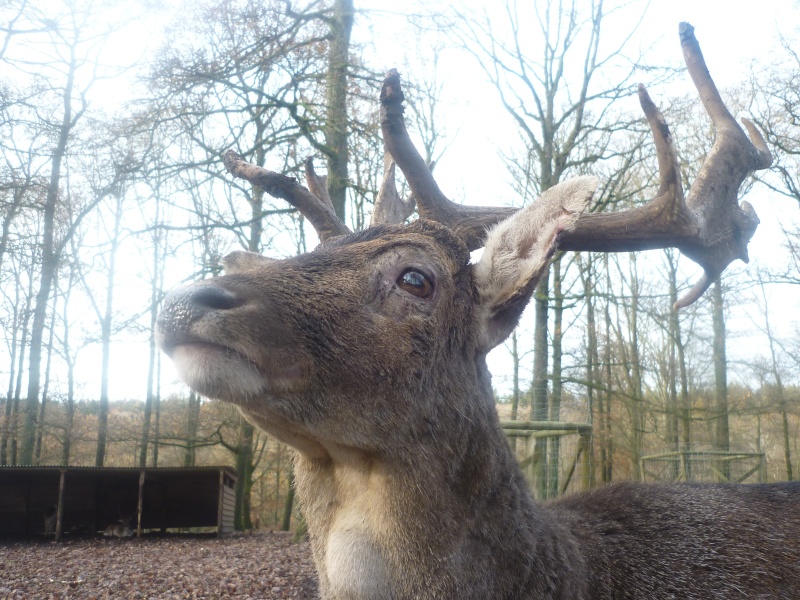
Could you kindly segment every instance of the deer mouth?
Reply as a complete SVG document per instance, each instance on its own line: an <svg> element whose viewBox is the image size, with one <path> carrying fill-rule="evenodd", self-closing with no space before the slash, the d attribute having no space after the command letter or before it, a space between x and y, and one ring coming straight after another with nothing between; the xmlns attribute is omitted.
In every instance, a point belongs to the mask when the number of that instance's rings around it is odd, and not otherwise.
<svg viewBox="0 0 800 600"><path fill-rule="evenodd" d="M181 379L197 392L209 397L227 401L238 405L249 404L256 398L298 390L307 379L307 370L298 363L278 364L283 361L270 360L263 364L242 350L186 333L179 334L159 332L157 339L159 346L172 360Z"/></svg>
<svg viewBox="0 0 800 600"><path fill-rule="evenodd" d="M252 361L240 352L229 346L209 341L200 337L185 333L172 333L170 334L159 331L157 335L157 342L160 348L172 359L176 352L185 350L200 353L204 352L213 353L218 353L230 357L235 357L252 363Z"/></svg>
<svg viewBox="0 0 800 600"><path fill-rule="evenodd" d="M230 401L237 397L250 397L265 392L267 381L255 362L236 350L224 345L196 339L184 339L177 341L165 341L162 347L172 360L180 377L194 390L209 397Z"/></svg>

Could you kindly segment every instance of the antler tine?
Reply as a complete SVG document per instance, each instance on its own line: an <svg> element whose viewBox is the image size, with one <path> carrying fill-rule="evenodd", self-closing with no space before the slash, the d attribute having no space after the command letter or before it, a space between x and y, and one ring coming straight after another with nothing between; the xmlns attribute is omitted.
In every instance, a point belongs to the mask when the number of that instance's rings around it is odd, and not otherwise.
<svg viewBox="0 0 800 600"><path fill-rule="evenodd" d="M313 156L308 156L304 162L304 168L306 180L309 191L328 207L333 211L334 209L327 187L327 175L320 175L316 173L313 162Z"/></svg>
<svg viewBox="0 0 800 600"><path fill-rule="evenodd" d="M741 118L753 143L748 143L744 133L724 104L717 88L710 75L694 32L694 27L688 23L682 22L679 26L679 35L687 69L700 96L701 100L715 127L721 133L727 133L743 143L743 147L747 149L749 170L768 168L772 162L772 157L761 134L747 118Z"/></svg>
<svg viewBox="0 0 800 600"><path fill-rule="evenodd" d="M704 57L694 34L694 27L686 22L680 22L679 27L679 36L686 66L706 110L717 128L722 128L726 125L736 125L735 120L725 105L705 63Z"/></svg>
<svg viewBox="0 0 800 600"><path fill-rule="evenodd" d="M641 106L652 132L656 149L659 172L659 185L658 198L669 198L676 205L686 205L680 175L677 154L669 127L660 111L653 102L644 85L638 84L638 95Z"/></svg>
<svg viewBox="0 0 800 600"><path fill-rule="evenodd" d="M331 207L292 178L286 176L246 162L234 150L230 150L225 153L223 160L226 169L233 175L261 187L271 196L285 200L306 217L315 229L322 242L334 236L347 234L351 232L346 226L336 215ZM311 170L313 174L313 164Z"/></svg>
<svg viewBox="0 0 800 600"><path fill-rule="evenodd" d="M413 194L405 200L401 198L397 190L395 176L395 163L388 151L384 152L384 174L382 183L374 205L371 221L371 225L384 224L401 224L414 213L416 202Z"/></svg>
<svg viewBox="0 0 800 600"><path fill-rule="evenodd" d="M518 209L498 207L477 207L458 205L447 198L440 190L425 162L412 143L405 126L403 115L403 96L398 70L392 69L385 76L381 92L381 123L385 147L403 172L415 198L420 216L445 224L452 229L463 239L471 251L482 246L488 228L514 213Z"/></svg>
<svg viewBox="0 0 800 600"><path fill-rule="evenodd" d="M609 213L583 213L572 231L565 231L559 245L561 250L611 252L647 250L679 245L683 240L698 236L699 228L687 207L680 178L677 156L670 130L662 114L652 101L644 85L639 85L638 94L641 106L650 126L656 148L659 171L659 188L657 196L645 205L624 211Z"/></svg>

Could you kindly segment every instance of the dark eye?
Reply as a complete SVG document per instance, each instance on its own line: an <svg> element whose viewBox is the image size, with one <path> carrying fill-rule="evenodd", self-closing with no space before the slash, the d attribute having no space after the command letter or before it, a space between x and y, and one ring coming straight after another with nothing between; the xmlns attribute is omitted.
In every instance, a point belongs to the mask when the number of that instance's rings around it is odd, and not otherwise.
<svg viewBox="0 0 800 600"><path fill-rule="evenodd" d="M400 288L409 293L420 298L428 298L432 293L434 289L433 283L427 275L416 269L407 269L397 280L397 284Z"/></svg>

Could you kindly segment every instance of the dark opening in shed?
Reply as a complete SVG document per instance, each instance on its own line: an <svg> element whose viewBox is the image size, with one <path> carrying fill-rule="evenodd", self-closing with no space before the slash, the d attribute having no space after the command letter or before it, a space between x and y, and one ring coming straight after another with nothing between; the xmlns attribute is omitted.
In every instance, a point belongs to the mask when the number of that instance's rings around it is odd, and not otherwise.
<svg viewBox="0 0 800 600"><path fill-rule="evenodd" d="M133 532L140 536L143 531L194 528L215 528L218 535L234 531L234 493L235 471L228 467L146 468L46 467L16 467L2 466L0 470L0 536L50 534L59 540L63 535L100 533L111 525L127 520Z"/></svg>

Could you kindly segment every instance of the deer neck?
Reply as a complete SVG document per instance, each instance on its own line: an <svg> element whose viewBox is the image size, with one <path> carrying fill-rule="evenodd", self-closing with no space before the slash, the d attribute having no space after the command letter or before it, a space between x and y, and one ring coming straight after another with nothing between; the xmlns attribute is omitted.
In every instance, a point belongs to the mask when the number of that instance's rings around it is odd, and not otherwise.
<svg viewBox="0 0 800 600"><path fill-rule="evenodd" d="M529 597L518 595L538 573L551 571L547 562L572 551L569 533L556 530L546 511L536 506L497 423L493 413L452 425L452 430L424 443L409 444L400 457L375 457L352 449L330 448L327 459L314 459L299 454L296 463L298 494L309 527L323 598L443 598ZM450 464L440 459L442 455L460 457ZM443 448L442 444L458 447L457 453ZM501 569L508 569L504 577L496 577Z"/></svg>

